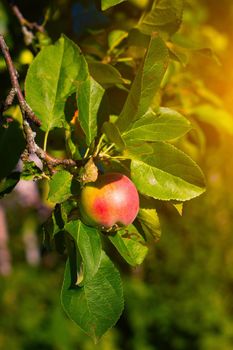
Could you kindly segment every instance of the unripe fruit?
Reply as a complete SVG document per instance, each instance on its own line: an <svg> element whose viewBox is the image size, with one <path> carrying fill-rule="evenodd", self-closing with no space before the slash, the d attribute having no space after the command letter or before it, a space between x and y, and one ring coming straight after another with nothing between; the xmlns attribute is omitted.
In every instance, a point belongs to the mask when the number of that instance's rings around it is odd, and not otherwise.
<svg viewBox="0 0 233 350"><path fill-rule="evenodd" d="M115 225L126 226L132 223L136 217L139 209L139 198L137 190L132 181L126 176L119 173L109 173L99 176L96 182L87 184L81 191L80 208L81 215L84 222L89 225L101 227L108 229Z"/></svg>

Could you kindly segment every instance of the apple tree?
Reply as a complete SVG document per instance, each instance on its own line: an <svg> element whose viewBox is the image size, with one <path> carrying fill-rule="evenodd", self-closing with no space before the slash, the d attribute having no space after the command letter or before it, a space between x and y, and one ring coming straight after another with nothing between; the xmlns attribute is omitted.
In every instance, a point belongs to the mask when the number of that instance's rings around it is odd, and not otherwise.
<svg viewBox="0 0 233 350"><path fill-rule="evenodd" d="M82 49L64 34L53 44L42 26L28 22L23 23L25 36L30 40L30 33L36 32L33 39L38 51L29 68L24 82L20 82L4 36L0 33L0 47L7 66L12 87L2 108L0 135L0 154L2 166L0 170L0 195L10 193L21 177L44 182L49 185L48 200L53 207L51 215L44 225L44 240L53 245L59 244L67 259L61 295L61 302L68 316L96 342L118 321L124 306L123 289L119 272L104 248L111 243L125 261L133 267L142 263L147 254L152 237L156 242L160 236L159 211L161 204L169 202L179 210L184 202L200 195L205 191L204 175L198 165L178 147L180 139L194 127L179 108L171 108L162 104L162 91L171 72L170 68L173 61L182 61L173 39L182 22L184 0L155 0L137 24L128 31L117 29L109 30L107 40L108 46L103 55L96 47ZM62 135L65 150L60 157L55 156L52 147L47 147L57 131ZM101 0L102 12L114 6L127 0ZM14 169L20 157L23 162L21 173ZM134 72L133 79L128 79L127 68ZM17 106L12 114L12 102L17 99ZM105 220L96 216L99 209ZM111 101L115 101L116 108L112 108Z"/></svg>

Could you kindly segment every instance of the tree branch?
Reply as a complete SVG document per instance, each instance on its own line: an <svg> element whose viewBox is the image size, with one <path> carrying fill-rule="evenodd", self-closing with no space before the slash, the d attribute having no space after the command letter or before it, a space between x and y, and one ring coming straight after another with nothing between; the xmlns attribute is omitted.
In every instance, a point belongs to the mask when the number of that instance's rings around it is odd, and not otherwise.
<svg viewBox="0 0 233 350"><path fill-rule="evenodd" d="M0 107L0 125L3 121L2 116L3 112L7 110L12 104L14 100L16 93L15 89L13 88L12 87L5 101L3 102L1 102Z"/></svg>
<svg viewBox="0 0 233 350"><path fill-rule="evenodd" d="M12 88L15 90L19 103L21 110L23 115L26 114L28 118L32 121L37 125L40 126L41 124L40 120L39 120L31 109L27 104L25 100L18 81L18 74L13 64L13 62L10 55L9 50L5 42L4 38L2 34L0 34L0 47L5 59L6 64L8 69L11 81Z"/></svg>
<svg viewBox="0 0 233 350"><path fill-rule="evenodd" d="M6 100L4 108L12 104L15 95L16 95L19 103L23 118L23 128L25 135L27 143L27 148L29 153L33 154L34 153L42 160L46 163L50 170L52 166L63 165L68 167L72 167L82 165L82 161L75 161L71 159L58 159L53 157L49 155L40 147L36 144L35 139L36 133L32 129L29 123L29 120L34 122L38 126L42 125L40 121L36 116L30 107L26 102L19 84L18 79L18 75L13 64L13 62L9 52L9 50L5 42L3 35L0 34L0 48L4 56L11 80L12 88Z"/></svg>
<svg viewBox="0 0 233 350"><path fill-rule="evenodd" d="M3 111L7 110L12 104L14 100L16 93L16 92L15 88L11 88L11 89L5 101Z"/></svg>
<svg viewBox="0 0 233 350"><path fill-rule="evenodd" d="M46 32L45 31L43 26L39 25L35 22L29 22L23 15L19 9L18 6L12 3L11 2L10 6L12 10L12 11L17 18L19 22L22 27L26 26L27 27L31 30L36 30L42 33Z"/></svg>

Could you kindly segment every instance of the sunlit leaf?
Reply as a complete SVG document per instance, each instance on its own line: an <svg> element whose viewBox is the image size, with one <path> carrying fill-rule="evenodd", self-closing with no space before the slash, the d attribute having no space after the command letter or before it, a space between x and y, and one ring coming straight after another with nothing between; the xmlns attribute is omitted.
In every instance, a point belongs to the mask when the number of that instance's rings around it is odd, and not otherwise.
<svg viewBox="0 0 233 350"><path fill-rule="evenodd" d="M108 9L109 8L118 4L124 1L128 1L126 0L101 0L101 7L103 11Z"/></svg>
<svg viewBox="0 0 233 350"><path fill-rule="evenodd" d="M182 136L186 133L191 129L191 123L184 117L176 111L168 108L160 108L156 113L150 110L143 116L134 123L132 124L131 128L122 135L124 140L127 142L127 140L155 141L164 141L173 139Z"/></svg>
<svg viewBox="0 0 233 350"><path fill-rule="evenodd" d="M104 89L92 78L90 77L83 82L81 82L78 88L77 93L77 101L79 113L78 116L81 126L85 134L86 138L86 142L88 146L89 146L97 134L97 116L100 105L104 93Z"/></svg>
<svg viewBox="0 0 233 350"><path fill-rule="evenodd" d="M50 188L48 198L49 201L53 203L61 203L63 202L70 197L72 193L71 190L72 180L73 176L68 171L62 170L54 174L51 179L49 184Z"/></svg>
<svg viewBox="0 0 233 350"><path fill-rule="evenodd" d="M67 98L77 90L79 83L87 79L88 75L88 67L83 55L77 45L72 41L63 35L55 44L43 48L33 61L28 71L25 84L26 96L26 100L42 123L41 127L44 131L48 131L56 127L62 127L65 122L64 109Z"/></svg>
<svg viewBox="0 0 233 350"><path fill-rule="evenodd" d="M121 132L130 129L132 123L134 122L145 114L149 108L155 96L158 91L167 66L169 57L168 55L168 51L165 44L161 38L155 34L152 37L147 51L133 83L123 109L116 123L116 124Z"/></svg>
<svg viewBox="0 0 233 350"><path fill-rule="evenodd" d="M133 144L129 146L125 153L126 156L132 159L131 166L131 176L136 186L141 193L158 199L167 200L173 199L183 201L188 200L202 194L205 190L205 186L204 177L201 170L193 160L181 151L169 144L162 142L155 142L150 144L143 143Z"/></svg>
<svg viewBox="0 0 233 350"><path fill-rule="evenodd" d="M180 215L182 216L183 212L183 203L172 203L175 208L179 214Z"/></svg>
<svg viewBox="0 0 233 350"><path fill-rule="evenodd" d="M121 30L114 30L110 32L108 36L108 40L109 50L112 50L117 46L128 36L128 32Z"/></svg>

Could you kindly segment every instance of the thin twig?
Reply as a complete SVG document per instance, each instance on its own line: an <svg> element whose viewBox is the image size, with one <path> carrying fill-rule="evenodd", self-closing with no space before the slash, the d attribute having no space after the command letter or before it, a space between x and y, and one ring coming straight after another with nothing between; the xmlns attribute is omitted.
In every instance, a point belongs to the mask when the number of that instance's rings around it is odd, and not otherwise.
<svg viewBox="0 0 233 350"><path fill-rule="evenodd" d="M69 167L74 167L80 165L81 165L81 163L77 161L75 161L71 159L59 159L51 156L40 147L36 144L35 139L36 134L31 128L29 124L25 119L23 123L23 124L25 135L27 140L28 148L29 153L34 153L50 167L53 166L63 165Z"/></svg>
<svg viewBox="0 0 233 350"><path fill-rule="evenodd" d="M29 119L33 121L36 125L40 126L41 124L40 120L39 120L31 109L27 104L25 100L18 81L18 74L13 64L13 62L10 55L9 50L5 42L4 38L2 34L0 34L0 47L5 59L6 64L8 69L11 81L12 87L13 88L15 89L19 103L22 113L22 114L26 114Z"/></svg>
<svg viewBox="0 0 233 350"><path fill-rule="evenodd" d="M12 11L17 18L19 22L22 27L26 27L25 26L32 30L34 30L33 29L42 33L46 32L45 31L43 26L39 25L35 22L29 22L23 15L19 9L17 5L13 4L10 4Z"/></svg>
<svg viewBox="0 0 233 350"><path fill-rule="evenodd" d="M34 122L38 127L42 124L35 115L31 108L26 102L19 84L18 79L18 75L16 71L8 48L5 42L4 38L0 33L0 48L4 56L9 73L11 81L12 87L10 94L8 95L7 102L8 107L13 101L13 96L17 95L18 100L21 110L23 118L23 128L25 135L27 143L27 148L29 153L31 154L35 153L42 160L46 163L49 169L52 167L59 165L63 165L69 167L82 166L82 160L78 161L75 161L71 159L58 159L51 156L46 153L42 148L38 146L35 140L36 133L32 129L29 123L28 119Z"/></svg>
<svg viewBox="0 0 233 350"><path fill-rule="evenodd" d="M5 101L0 103L0 124L2 124L4 120L3 118L2 120L2 116L3 112L7 110L12 104L14 100L16 93L15 89L13 88L12 88L9 93Z"/></svg>

